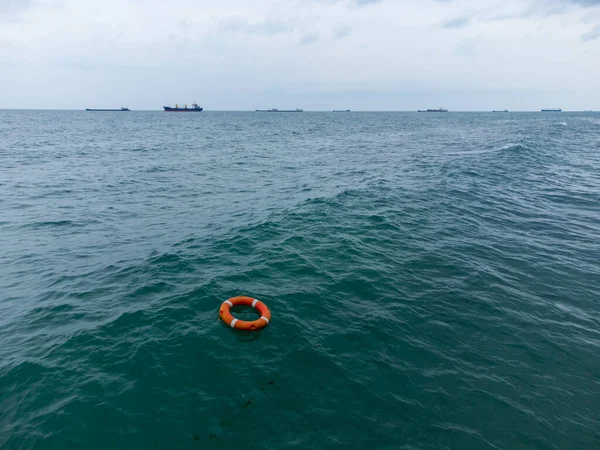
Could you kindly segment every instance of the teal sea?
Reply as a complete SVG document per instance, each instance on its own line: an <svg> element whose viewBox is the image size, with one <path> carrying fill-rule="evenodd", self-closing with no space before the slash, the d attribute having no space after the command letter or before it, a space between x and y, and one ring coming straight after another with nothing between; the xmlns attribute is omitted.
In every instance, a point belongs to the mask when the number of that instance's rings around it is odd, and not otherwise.
<svg viewBox="0 0 600 450"><path fill-rule="evenodd" d="M0 111L0 447L4 450L137 449L600 449L600 113L329 113L273 114L222 112L171 114L160 112L96 113L57 111ZM232 331L216 319L220 303L236 294L260 298L272 311L271 325L258 334L246 335Z"/></svg>

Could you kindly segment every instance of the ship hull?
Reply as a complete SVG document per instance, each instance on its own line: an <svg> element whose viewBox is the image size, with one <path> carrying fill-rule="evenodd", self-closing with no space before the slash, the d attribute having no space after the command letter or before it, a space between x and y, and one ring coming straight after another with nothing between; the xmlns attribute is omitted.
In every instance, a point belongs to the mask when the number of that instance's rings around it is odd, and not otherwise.
<svg viewBox="0 0 600 450"><path fill-rule="evenodd" d="M203 111L203 108L192 108L194 109L186 108L174 108L165 106L163 107L166 113L167 112L199 112Z"/></svg>

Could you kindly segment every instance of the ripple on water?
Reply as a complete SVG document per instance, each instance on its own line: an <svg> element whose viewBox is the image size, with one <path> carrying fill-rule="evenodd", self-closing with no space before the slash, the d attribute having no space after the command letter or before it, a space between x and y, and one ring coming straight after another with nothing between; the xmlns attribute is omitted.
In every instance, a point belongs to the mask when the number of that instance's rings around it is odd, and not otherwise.
<svg viewBox="0 0 600 450"><path fill-rule="evenodd" d="M0 316L0 446L11 449L56 448L382 448L594 448L598 446L600 313L597 302L600 244L600 160L596 151L600 132L592 117L571 115L563 125L540 115L451 114L443 117L393 113L334 115L311 113L284 118L240 113L214 113L178 118L151 112L119 117L45 111L25 117L18 112L3 112L13 124L0 123L14 150L7 153L3 179L5 216L0 219L0 284L3 288ZM271 325L257 336L235 333L216 320L222 300L241 293L262 299L274 313ZM23 130L37 130L34 138Z"/></svg>

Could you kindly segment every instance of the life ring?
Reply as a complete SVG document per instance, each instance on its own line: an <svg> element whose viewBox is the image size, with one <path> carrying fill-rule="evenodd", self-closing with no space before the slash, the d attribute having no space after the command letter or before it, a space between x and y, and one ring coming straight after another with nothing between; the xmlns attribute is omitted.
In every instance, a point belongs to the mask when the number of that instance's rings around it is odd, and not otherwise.
<svg viewBox="0 0 600 450"><path fill-rule="evenodd" d="M265 304L258 300L250 297L242 296L227 299L221 306L219 312L219 317L225 324L234 329L251 331L263 329L270 323L271 315L269 310ZM231 308L239 305L251 306L256 309L261 315L259 319L252 321L244 321L234 318L231 313Z"/></svg>

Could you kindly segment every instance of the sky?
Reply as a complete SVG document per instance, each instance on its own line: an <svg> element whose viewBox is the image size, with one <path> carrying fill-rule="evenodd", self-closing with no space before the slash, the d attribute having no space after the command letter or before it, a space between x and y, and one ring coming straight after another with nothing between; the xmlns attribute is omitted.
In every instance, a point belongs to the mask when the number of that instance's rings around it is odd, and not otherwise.
<svg viewBox="0 0 600 450"><path fill-rule="evenodd" d="M307 110L410 110L443 107L453 110L537 110L547 107L560 107L566 110L600 109L600 0L133 0L0 0L0 108L82 109L88 107L128 107L132 109L160 109L164 106L197 102L208 110L251 110L259 108L303 108Z"/></svg>

